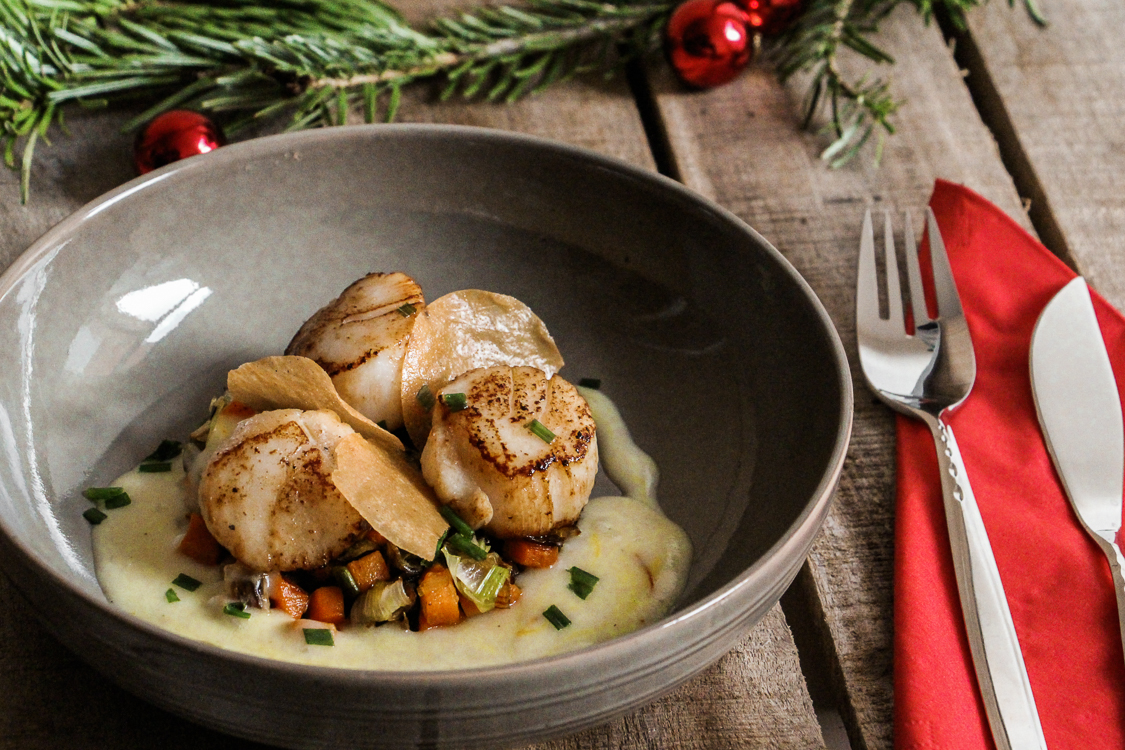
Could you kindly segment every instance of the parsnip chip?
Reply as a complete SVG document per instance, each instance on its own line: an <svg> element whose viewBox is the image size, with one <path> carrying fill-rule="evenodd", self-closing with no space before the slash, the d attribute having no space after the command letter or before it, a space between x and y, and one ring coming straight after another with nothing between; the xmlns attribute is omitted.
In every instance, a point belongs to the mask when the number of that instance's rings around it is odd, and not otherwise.
<svg viewBox="0 0 1125 750"><path fill-rule="evenodd" d="M335 412L340 419L362 435L390 449L402 452L404 447L398 438L355 410L340 397L327 373L311 359L300 356L272 356L247 363L228 373L227 386L233 398L258 411L291 408L306 410L327 410Z"/></svg>
<svg viewBox="0 0 1125 750"><path fill-rule="evenodd" d="M330 475L336 488L371 526L399 548L427 560L433 560L439 541L449 526L437 510L437 500L418 472L398 454L366 441L357 432L340 439L335 448L336 469Z"/></svg>
<svg viewBox="0 0 1125 750"><path fill-rule="evenodd" d="M479 290L464 290L445 295L431 303L417 319L403 360L401 397L405 424L416 446L422 449L431 427L431 413L417 398L424 385L434 395L451 380L472 369L500 365L537 367L551 377L563 366L563 359L545 325L527 305L510 296Z"/></svg>

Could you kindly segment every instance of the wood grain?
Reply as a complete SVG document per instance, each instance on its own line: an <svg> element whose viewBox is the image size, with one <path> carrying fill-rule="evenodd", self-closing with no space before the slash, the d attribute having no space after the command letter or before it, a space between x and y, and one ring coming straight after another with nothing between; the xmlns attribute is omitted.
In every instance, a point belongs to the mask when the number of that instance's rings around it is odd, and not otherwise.
<svg viewBox="0 0 1125 750"><path fill-rule="evenodd" d="M780 607L775 607L741 644L711 669L663 699L624 718L568 738L548 743L542 748L818 748L824 745L799 664L796 648ZM0 578L0 694L13 697L0 702L0 748L104 748L157 746L169 748L247 746L240 742L185 722L122 692L44 635L6 578ZM425 87L409 91L400 112L399 121L456 123L518 131L575 144L651 169L655 166L637 110L624 80L577 80L511 106L457 102L439 103ZM81 115L71 123L73 136L38 152L32 204L22 208L15 203L18 189L14 175L6 173L0 182L0 262L6 267L36 237L89 200L131 178L131 138L118 132L125 115Z"/></svg>
<svg viewBox="0 0 1125 750"><path fill-rule="evenodd" d="M895 57L894 82L900 97L909 97L897 120L898 134L888 139L881 167L874 167L868 154L837 170L829 170L817 156L828 143L823 136L798 131L799 113L804 91L799 82L782 88L767 69L757 67L728 87L697 93L684 92L661 65L651 69L652 87L677 170L684 182L738 214L778 247L816 291L834 321L847 350L856 391L855 423L848 458L835 502L801 578L813 590L805 592L815 605L807 609L823 613L826 638L840 663L826 670L839 675L840 705L853 747L872 750L892 747L892 613L894 469L892 415L864 389L854 342L854 279L860 221L865 208L913 211L917 228L936 176L964 183L999 205L1026 227L1030 226L992 137L980 119L937 27L924 28L914 12L902 7L887 20L877 41Z"/></svg>
<svg viewBox="0 0 1125 750"><path fill-rule="evenodd" d="M1119 309L1125 307L1125 266L1120 262L1125 226L1125 138L1120 125L1125 118L1125 51L1121 31L1125 24L1125 6L1114 0L1058 0L1045 6L1051 24L1046 29L1034 26L1020 7L1011 10L1004 3L990 4L969 16L970 40L976 57L970 76L977 79L983 96L982 108L1003 134L1006 150L1011 153L1021 192L1032 200L1033 215L1048 247L1078 268L1102 294Z"/></svg>

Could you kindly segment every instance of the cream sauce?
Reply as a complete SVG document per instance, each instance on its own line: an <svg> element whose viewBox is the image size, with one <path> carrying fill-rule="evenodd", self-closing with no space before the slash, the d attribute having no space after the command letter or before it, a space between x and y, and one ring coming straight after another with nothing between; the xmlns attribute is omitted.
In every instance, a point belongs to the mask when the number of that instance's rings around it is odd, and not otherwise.
<svg viewBox="0 0 1125 750"><path fill-rule="evenodd" d="M314 665L386 670L453 669L502 664L561 654L622 635L659 620L675 602L684 586L693 551L685 533L662 514L655 500L656 464L636 446L612 401L598 391L581 389L595 415L603 469L627 496L595 498L588 503L578 523L582 533L564 544L558 562L550 569L525 571L517 580L524 594L514 607L469 618L457 626L413 633L394 623L372 628L346 626L334 634L334 647L307 645L300 629L311 621L294 619L279 611L250 609L251 617L244 620L222 613L226 597L220 566L201 566L175 550L186 528L187 506L185 475L177 460L169 473L126 473L114 483L130 493L131 505L108 511L108 519L92 529L97 576L109 600L129 613L182 636L253 655ZM568 589L572 565L600 578L585 601ZM555 604L572 623L559 631L541 614ZM193 593L173 586L171 582L182 572L204 583ZM169 603L164 594L171 588L181 601Z"/></svg>

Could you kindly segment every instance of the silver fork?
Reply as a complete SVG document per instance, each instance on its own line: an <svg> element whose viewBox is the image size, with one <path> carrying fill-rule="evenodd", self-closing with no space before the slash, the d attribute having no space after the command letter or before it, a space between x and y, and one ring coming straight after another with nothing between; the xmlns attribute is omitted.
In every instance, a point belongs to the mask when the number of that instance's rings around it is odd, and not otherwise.
<svg viewBox="0 0 1125 750"><path fill-rule="evenodd" d="M1028 678L993 553L953 433L943 417L966 399L975 380L976 368L972 343L934 215L927 208L927 225L938 317L930 319L925 301L910 215L906 214L905 259L915 333L906 332L890 215L885 222L886 290L890 317L881 319L871 212L865 213L858 268L856 314L860 364L869 386L889 407L927 423L937 446L946 517L961 605L977 679L997 750L1046 747Z"/></svg>

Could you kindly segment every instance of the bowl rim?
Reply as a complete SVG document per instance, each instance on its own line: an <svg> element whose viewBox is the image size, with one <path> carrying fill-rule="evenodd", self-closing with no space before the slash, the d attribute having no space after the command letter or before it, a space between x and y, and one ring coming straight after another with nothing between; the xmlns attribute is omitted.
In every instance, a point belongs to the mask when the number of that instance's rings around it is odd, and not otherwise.
<svg viewBox="0 0 1125 750"><path fill-rule="evenodd" d="M541 679L541 672L587 670L592 663L614 661L615 654L644 651L644 644L662 632L687 634L693 623L722 604L747 593L763 570L785 553L809 547L829 507L844 466L853 423L853 388L846 353L838 332L818 296L793 266L771 243L735 214L673 179L614 157L543 137L490 128L450 124L404 123L334 127L264 136L223 147L200 158L187 158L133 179L85 204L39 237L0 276L0 299L6 298L38 263L48 256L63 251L76 230L88 220L143 191L195 171L221 170L229 165L292 151L304 145L365 138L388 139L428 136L485 141L502 146L546 150L655 186L710 212L749 235L776 262L802 292L828 341L839 385L837 427L828 464L809 501L780 538L751 565L711 594L631 633L562 654L493 666L436 670L377 670L303 664L248 654L179 635L140 618L86 592L62 576L33 549L9 532L7 520L0 516L1 541L25 558L24 563L53 579L54 583L141 637L163 641L201 657L216 658L250 668L279 670L307 678L331 678L357 687L377 684L392 688L409 684L413 690L434 687L467 688L483 680ZM638 663L628 674L646 670L657 658ZM738 624L738 611L725 618L724 625ZM795 533L811 523L816 525L807 535ZM24 593L20 582L13 580L17 589Z"/></svg>

